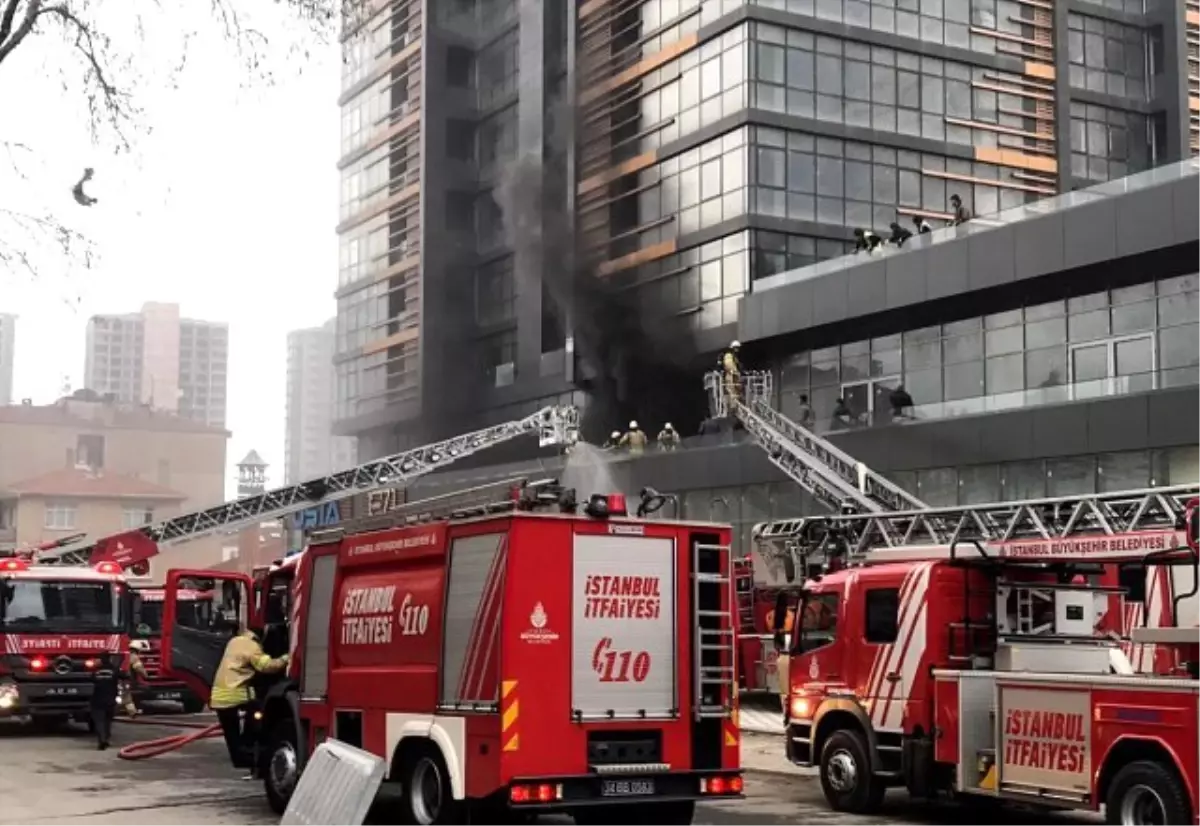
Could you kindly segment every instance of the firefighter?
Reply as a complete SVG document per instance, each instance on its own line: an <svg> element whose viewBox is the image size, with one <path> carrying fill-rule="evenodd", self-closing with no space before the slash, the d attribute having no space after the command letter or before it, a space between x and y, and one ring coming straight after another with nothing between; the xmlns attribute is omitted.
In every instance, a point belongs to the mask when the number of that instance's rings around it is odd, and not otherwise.
<svg viewBox="0 0 1200 826"><path fill-rule="evenodd" d="M648 441L644 432L640 429L636 420L632 420L629 424L629 429L620 439L620 446L627 447L632 454L642 454Z"/></svg>
<svg viewBox="0 0 1200 826"><path fill-rule="evenodd" d="M136 640L131 643L129 659L129 672L131 680L130 690L126 693L125 712L130 717L135 717L140 712L134 701L132 687L133 681L139 680L148 680L148 675L146 669L137 654L138 650L145 650L149 645L143 640Z"/></svg>
<svg viewBox="0 0 1200 826"><path fill-rule="evenodd" d="M667 422L664 427L657 436L657 440L661 450L675 450L678 446L680 442L679 434L674 429L671 423Z"/></svg>
<svg viewBox="0 0 1200 826"><path fill-rule="evenodd" d="M274 674L286 668L289 658L287 654L279 658L271 658L263 650L257 632L246 629L229 641L215 675L209 705L215 711L222 729L231 760L236 768L252 768L252 750L249 746L253 727L253 718L250 706L255 696L250 683L256 674Z"/></svg>
<svg viewBox="0 0 1200 826"><path fill-rule="evenodd" d="M109 747L113 721L117 705L120 700L119 672L106 661L93 673L93 684L89 707L91 728L97 739L97 748L103 751Z"/></svg>
<svg viewBox="0 0 1200 826"><path fill-rule="evenodd" d="M610 435L607 441L603 444L602 448L606 450L615 450L620 445L621 439L621 433L615 429Z"/></svg>
<svg viewBox="0 0 1200 826"><path fill-rule="evenodd" d="M721 366L723 373L723 386L727 402L731 409L734 404L740 402L741 388L740 341L734 340L728 349L721 357ZM727 410L725 415L730 415L733 410Z"/></svg>

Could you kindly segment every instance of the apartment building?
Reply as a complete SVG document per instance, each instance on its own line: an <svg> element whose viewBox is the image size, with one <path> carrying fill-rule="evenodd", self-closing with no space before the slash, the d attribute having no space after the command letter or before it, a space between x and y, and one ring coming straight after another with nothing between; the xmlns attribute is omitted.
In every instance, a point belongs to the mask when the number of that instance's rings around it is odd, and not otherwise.
<svg viewBox="0 0 1200 826"><path fill-rule="evenodd" d="M293 331L288 334L285 463L285 479L287 484L294 484L352 466L356 463L355 442L353 438L333 435L334 391L334 352L336 321L331 319L322 326Z"/></svg>
<svg viewBox="0 0 1200 826"><path fill-rule="evenodd" d="M84 386L103 395L111 394L121 403L148 405L154 409L175 413L190 420L220 428L225 426L227 402L228 324L181 318L179 305L149 302L138 313L117 315L98 315L91 318L87 326Z"/></svg>

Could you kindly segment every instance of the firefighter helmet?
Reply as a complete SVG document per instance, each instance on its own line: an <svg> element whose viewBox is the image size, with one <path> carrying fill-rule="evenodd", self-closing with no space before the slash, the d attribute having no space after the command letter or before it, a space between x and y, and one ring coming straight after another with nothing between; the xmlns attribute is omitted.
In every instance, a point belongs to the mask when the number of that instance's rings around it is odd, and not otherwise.
<svg viewBox="0 0 1200 826"><path fill-rule="evenodd" d="M629 430L638 430L638 424L636 420L631 420L629 424Z"/></svg>
<svg viewBox="0 0 1200 826"><path fill-rule="evenodd" d="M730 349L733 350L738 350L740 347L740 343L737 339L731 342Z"/></svg>
<svg viewBox="0 0 1200 826"><path fill-rule="evenodd" d="M611 434L610 438L615 439L619 439L621 435L619 431L614 430Z"/></svg>

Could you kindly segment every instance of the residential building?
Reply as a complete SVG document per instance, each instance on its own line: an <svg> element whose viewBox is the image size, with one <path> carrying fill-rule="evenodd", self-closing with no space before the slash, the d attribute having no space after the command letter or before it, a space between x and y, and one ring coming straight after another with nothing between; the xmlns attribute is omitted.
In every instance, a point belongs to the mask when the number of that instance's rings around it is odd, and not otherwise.
<svg viewBox="0 0 1200 826"><path fill-rule="evenodd" d="M104 395L111 394L120 403L147 405L154 409L175 413L190 420L222 429L226 420L228 345L228 325L222 322L210 322L181 318L179 305L149 302L136 314L92 316L87 326L84 387Z"/></svg>
<svg viewBox="0 0 1200 826"><path fill-rule="evenodd" d="M30 544L82 532L94 538L224 501L226 444L229 434L225 430L138 406L128 406L83 389L50 405L13 405L0 407L0 547ZM210 537L174 547L153 562L152 570L159 573L171 564L202 567L221 560L219 538Z"/></svg>
<svg viewBox="0 0 1200 826"><path fill-rule="evenodd" d="M356 462L354 438L333 435L335 319L331 319L322 326L292 331L288 335L285 462L285 483L292 484L322 476L336 470L352 467Z"/></svg>
<svg viewBox="0 0 1200 826"><path fill-rule="evenodd" d="M0 405L12 403L14 375L16 326L17 318L16 314L0 313Z"/></svg>

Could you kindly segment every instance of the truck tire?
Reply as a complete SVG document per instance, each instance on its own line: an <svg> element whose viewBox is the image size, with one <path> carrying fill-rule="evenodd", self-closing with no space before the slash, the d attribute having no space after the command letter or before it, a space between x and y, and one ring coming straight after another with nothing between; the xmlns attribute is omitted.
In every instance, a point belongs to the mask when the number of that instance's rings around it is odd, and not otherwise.
<svg viewBox="0 0 1200 826"><path fill-rule="evenodd" d="M821 751L819 767L821 786L830 807L836 811L857 814L872 814L880 808L887 788L872 772L866 740L858 731L844 729L835 732L827 738Z"/></svg>
<svg viewBox="0 0 1200 826"><path fill-rule="evenodd" d="M454 800L448 770L439 750L433 744L413 752L405 758L401 775L402 791L401 800L402 822L428 826L460 822L459 817L461 809L460 802Z"/></svg>
<svg viewBox="0 0 1200 826"><path fill-rule="evenodd" d="M274 723L267 741L267 749L262 759L262 773L265 793L272 811L279 815L283 814L294 790L300 773L300 758L296 743L295 727L292 719L285 716Z"/></svg>
<svg viewBox="0 0 1200 826"><path fill-rule="evenodd" d="M1159 761L1141 760L1129 764L1118 771L1109 786L1105 801L1106 821L1111 824L1180 824L1194 822L1185 788L1173 771Z"/></svg>

